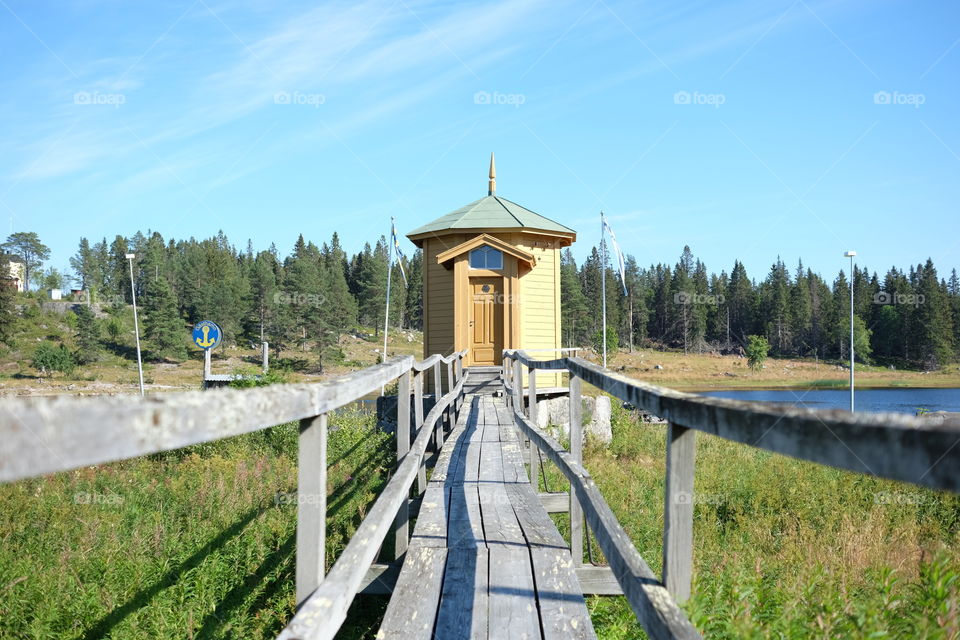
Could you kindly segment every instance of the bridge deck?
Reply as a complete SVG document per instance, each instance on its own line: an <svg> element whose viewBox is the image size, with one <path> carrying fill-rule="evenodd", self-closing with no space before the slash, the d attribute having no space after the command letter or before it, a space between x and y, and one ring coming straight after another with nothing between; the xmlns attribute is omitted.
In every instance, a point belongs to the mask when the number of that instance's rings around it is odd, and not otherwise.
<svg viewBox="0 0 960 640"><path fill-rule="evenodd" d="M596 638L567 546L529 483L512 417L502 398L468 395L465 408L441 452L427 488L404 563L377 638L432 639L522 638L528 640L558 638Z"/></svg>

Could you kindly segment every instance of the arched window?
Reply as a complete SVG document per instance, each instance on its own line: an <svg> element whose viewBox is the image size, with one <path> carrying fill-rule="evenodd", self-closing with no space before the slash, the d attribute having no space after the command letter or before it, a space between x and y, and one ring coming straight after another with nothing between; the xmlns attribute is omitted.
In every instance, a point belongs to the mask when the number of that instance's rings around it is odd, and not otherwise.
<svg viewBox="0 0 960 640"><path fill-rule="evenodd" d="M476 269L488 269L495 270L503 268L503 255L501 251L488 246L482 246L471 251L469 255L470 259L470 267Z"/></svg>

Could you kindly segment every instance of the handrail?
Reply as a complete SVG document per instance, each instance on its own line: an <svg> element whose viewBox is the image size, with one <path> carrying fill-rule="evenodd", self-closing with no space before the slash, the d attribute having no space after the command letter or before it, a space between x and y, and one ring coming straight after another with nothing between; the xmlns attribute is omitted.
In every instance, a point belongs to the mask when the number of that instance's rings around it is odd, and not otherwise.
<svg viewBox="0 0 960 640"><path fill-rule="evenodd" d="M318 383L274 385L244 390L228 389L151 395L142 398L134 396L90 397L53 396L0 399L0 483L86 466L131 458L238 435L323 414L360 399L412 368L414 356L399 356L372 367Z"/></svg>
<svg viewBox="0 0 960 640"><path fill-rule="evenodd" d="M899 414L855 414L844 411L799 409L690 394L638 381L612 372L580 358L565 357L547 361L535 360L522 350L504 350L502 379L520 433L530 441L531 482L537 481L533 463L541 449L570 481L571 551L575 565L583 561L580 516L583 512L639 622L652 638L695 638L699 635L676 604L689 598L692 569L695 436L697 430L766 450L822 464L941 489L960 491L960 478L953 473L960 467L960 432ZM658 580L638 553L581 462L581 382L587 382L621 400L668 420L666 476L664 507L663 579ZM536 426L536 370L567 370L570 374L570 453ZM523 368L528 374L529 415L523 415Z"/></svg>
<svg viewBox="0 0 960 640"><path fill-rule="evenodd" d="M434 354L422 361L418 363L415 362L412 367L414 371L424 371L439 363L449 364L460 358L464 357L468 351L468 349L461 350L463 351L453 353L445 357L439 354Z"/></svg>
<svg viewBox="0 0 960 640"><path fill-rule="evenodd" d="M574 375L623 401L663 418L669 423L701 431L762 449L821 464L929 487L960 492L960 447L956 446L960 434L950 426L934 425L915 417L897 413L857 414L842 410L820 410L782 406L766 403L710 397L678 391L639 381L611 372L580 358L562 358L549 361L540 361L529 358L520 351L507 351L506 355L526 366L538 369L567 369Z"/></svg>

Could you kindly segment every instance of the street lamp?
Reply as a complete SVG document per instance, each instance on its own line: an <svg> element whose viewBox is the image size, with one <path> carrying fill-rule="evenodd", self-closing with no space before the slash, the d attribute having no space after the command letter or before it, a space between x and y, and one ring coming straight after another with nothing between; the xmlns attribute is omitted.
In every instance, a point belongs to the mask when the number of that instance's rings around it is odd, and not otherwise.
<svg viewBox="0 0 960 640"><path fill-rule="evenodd" d="M854 258L857 252L853 250L848 250L843 255L850 258L850 338L850 411L854 413L854 282L855 278L854 271Z"/></svg>
<svg viewBox="0 0 960 640"><path fill-rule="evenodd" d="M131 283L131 290L135 324L135 331L138 367L140 396L144 396L144 387L143 374L139 336L138 319L136 303L134 275L133 274L133 260L135 257L135 253L129 253L124 256L128 259Z"/></svg>

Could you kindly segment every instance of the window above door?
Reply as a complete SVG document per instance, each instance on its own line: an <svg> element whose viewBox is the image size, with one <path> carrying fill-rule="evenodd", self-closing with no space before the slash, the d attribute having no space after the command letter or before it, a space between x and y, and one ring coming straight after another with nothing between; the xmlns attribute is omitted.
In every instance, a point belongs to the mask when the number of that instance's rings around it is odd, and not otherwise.
<svg viewBox="0 0 960 640"><path fill-rule="evenodd" d="M503 252L486 245L483 245L469 252L470 267L473 269L483 269L498 270L503 269Z"/></svg>

